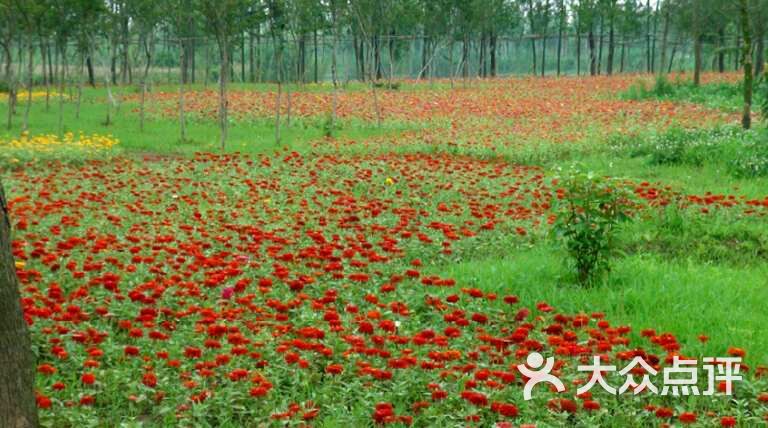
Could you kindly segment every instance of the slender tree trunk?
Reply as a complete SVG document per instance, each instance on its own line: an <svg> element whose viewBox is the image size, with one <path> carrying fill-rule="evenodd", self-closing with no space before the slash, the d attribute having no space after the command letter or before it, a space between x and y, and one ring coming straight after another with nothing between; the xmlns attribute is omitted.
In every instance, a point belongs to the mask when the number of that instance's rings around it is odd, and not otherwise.
<svg viewBox="0 0 768 428"><path fill-rule="evenodd" d="M590 75L595 76L598 71L597 65L597 61L595 49L595 40L594 33L591 28L588 33L588 47L590 58Z"/></svg>
<svg viewBox="0 0 768 428"><path fill-rule="evenodd" d="M462 47L462 77L466 80L469 76L469 35L465 34Z"/></svg>
<svg viewBox="0 0 768 428"><path fill-rule="evenodd" d="M313 38L314 60L314 65L313 69L314 73L314 83L318 83L319 79L318 62L318 31L316 28L313 32Z"/></svg>
<svg viewBox="0 0 768 428"><path fill-rule="evenodd" d="M427 61L429 53L429 39L425 31L422 36L422 53L421 57L422 71L420 74L420 79L426 79L429 72Z"/></svg>
<svg viewBox="0 0 768 428"><path fill-rule="evenodd" d="M225 150L227 137L228 123L228 119L227 115L228 111L227 88L229 65L229 41L227 35L221 34L219 36L219 46L221 54L220 84L219 87L219 117L221 134L220 135L220 148L223 153Z"/></svg>
<svg viewBox="0 0 768 428"><path fill-rule="evenodd" d="M537 73L537 65L536 44L536 38L532 34L531 39L532 61L532 74L535 76Z"/></svg>
<svg viewBox="0 0 768 428"><path fill-rule="evenodd" d="M581 73L581 34L579 30L578 29L579 24L577 22L576 44L576 52L577 74L578 77Z"/></svg>
<svg viewBox="0 0 768 428"><path fill-rule="evenodd" d="M58 133L61 138L64 132L63 127L63 116L64 94L65 68L66 70L66 43L61 43L63 44L59 47L60 55L62 59L62 63L60 68L59 85L59 98L58 121Z"/></svg>
<svg viewBox="0 0 768 428"><path fill-rule="evenodd" d="M80 63L78 71L78 86L77 90L76 111L75 118L78 119L80 118L81 103L82 97L82 90L84 78L85 70L85 61L86 53L81 51L80 56Z"/></svg>
<svg viewBox="0 0 768 428"><path fill-rule="evenodd" d="M187 138L186 135L185 108L184 102L185 100L184 88L185 90L184 73L183 68L180 69L179 84L179 114L180 136L180 142L185 142ZM179 63L183 64L185 60L185 51L183 47L183 42L179 42ZM208 64L206 62L206 82L208 72L207 68Z"/></svg>
<svg viewBox="0 0 768 428"><path fill-rule="evenodd" d="M561 64L562 46L564 13L561 9L558 27L557 55L556 63L557 71L557 76L560 76L561 72Z"/></svg>
<svg viewBox="0 0 768 428"><path fill-rule="evenodd" d="M603 46L604 32L604 19L602 15L600 17L600 32L598 38L599 38L598 43L597 66L597 74L600 75L602 71Z"/></svg>
<svg viewBox="0 0 768 428"><path fill-rule="evenodd" d="M337 114L337 105L338 101L337 86L338 79L337 78L337 39L335 17L334 13L332 48L332 53L331 74L333 86L330 130L334 130Z"/></svg>
<svg viewBox="0 0 768 428"><path fill-rule="evenodd" d="M254 46L254 38L253 33L249 30L248 35L249 44L248 49L249 73L249 82L254 83L256 79L255 69Z"/></svg>
<svg viewBox="0 0 768 428"><path fill-rule="evenodd" d="M752 63L752 47L751 32L748 5L748 0L740 0L740 6L741 24L744 41L742 53L742 57L744 72L744 83L743 96L744 102L742 116L742 125L744 129L749 129L751 125L752 86L753 82Z"/></svg>
<svg viewBox="0 0 768 428"><path fill-rule="evenodd" d="M608 75L613 75L613 68L615 48L614 27L614 15L613 10L610 11L611 15L609 25L608 55L607 56L607 65L606 70Z"/></svg>
<svg viewBox="0 0 768 428"><path fill-rule="evenodd" d="M666 4L665 7L664 21L661 44L660 61L659 72L660 76L666 72L667 50L667 45L669 29L670 19L670 5Z"/></svg>
<svg viewBox="0 0 768 428"><path fill-rule="evenodd" d="M646 5L647 16L646 25L646 72L649 73L653 72L652 68L651 37L651 12L650 0L647 0Z"/></svg>
<svg viewBox="0 0 768 428"><path fill-rule="evenodd" d="M8 97L7 124L7 130L12 128L14 109L14 104L16 100L15 90L16 91L15 79L13 71L12 56L12 48L10 44L10 40L7 40L4 46L5 54L5 77L8 87L9 92Z"/></svg>
<svg viewBox="0 0 768 428"><path fill-rule="evenodd" d="M754 66L754 76L759 77L763 73L764 69L765 58L764 53L765 48L764 43L764 35L762 31L755 33L756 39L755 46L755 50L754 57L755 55ZM764 25L761 22L760 26Z"/></svg>
<svg viewBox="0 0 768 428"><path fill-rule="evenodd" d="M497 34L495 33L491 33L490 40L490 71L492 77L497 77Z"/></svg>
<svg viewBox="0 0 768 428"><path fill-rule="evenodd" d="M28 97L24 116L23 125L23 131L27 131L29 127L29 114L31 109L32 99L33 86L34 82L34 44L31 38L28 41Z"/></svg>
<svg viewBox="0 0 768 428"><path fill-rule="evenodd" d="M0 426L12 428L34 428L38 426L36 399L34 391L35 385L34 359L31 340L20 302L20 296L15 264L11 250L11 231L6 199L0 182Z"/></svg>
<svg viewBox="0 0 768 428"><path fill-rule="evenodd" d="M381 53L380 38L378 35L374 35L374 55L375 59L374 63L375 69L375 78L377 81L382 79L382 74Z"/></svg>
<svg viewBox="0 0 768 428"><path fill-rule="evenodd" d="M699 86L700 84L702 64L702 35L696 34L694 37L694 62L695 60L694 69L694 73L693 82L694 86Z"/></svg>
<svg viewBox="0 0 768 428"><path fill-rule="evenodd" d="M144 44L146 62L142 78L142 82L140 106L140 131L144 132L145 114L145 101L147 89L147 83L149 76L149 71L151 66L153 46L154 43L152 39L154 37L151 31L146 37Z"/></svg>
<svg viewBox="0 0 768 428"><path fill-rule="evenodd" d="M625 61L626 41L627 40L623 39L619 42L621 43L620 58L620 73L624 74L625 68Z"/></svg>
<svg viewBox="0 0 768 428"><path fill-rule="evenodd" d="M52 57L50 47L51 49L50 43L46 43L46 49L48 61L48 80L52 86L55 82L54 77L55 79L54 70L54 65L52 61L51 62ZM45 70L42 71L45 72Z"/></svg>
<svg viewBox="0 0 768 428"><path fill-rule="evenodd" d="M545 62L546 58L546 43L547 37L545 33L542 37L542 42L541 63L541 77L545 77L545 72L546 64Z"/></svg>
<svg viewBox="0 0 768 428"><path fill-rule="evenodd" d="M210 42L206 42L205 51L204 75L204 87L206 90L210 79Z"/></svg>
<svg viewBox="0 0 768 428"><path fill-rule="evenodd" d="M49 52L47 49L47 44L42 37L40 40L40 47L42 62L42 74L44 82L46 89L46 112L50 111L50 87L51 83L47 71L46 64L50 62Z"/></svg>
<svg viewBox="0 0 768 428"><path fill-rule="evenodd" d="M276 81L277 79L277 96L275 110L275 142L279 145L281 141L280 129L281 125L280 114L281 116L282 77L282 40L279 46L275 36L273 34L273 43L275 47Z"/></svg>
<svg viewBox="0 0 768 428"><path fill-rule="evenodd" d="M725 73L725 30L722 26L718 31L718 73Z"/></svg>
<svg viewBox="0 0 768 428"><path fill-rule="evenodd" d="M656 6L656 13L654 14L653 27L653 36L651 46L651 72L655 72L656 52L656 37L658 33L658 29L659 13L661 1L657 1Z"/></svg>

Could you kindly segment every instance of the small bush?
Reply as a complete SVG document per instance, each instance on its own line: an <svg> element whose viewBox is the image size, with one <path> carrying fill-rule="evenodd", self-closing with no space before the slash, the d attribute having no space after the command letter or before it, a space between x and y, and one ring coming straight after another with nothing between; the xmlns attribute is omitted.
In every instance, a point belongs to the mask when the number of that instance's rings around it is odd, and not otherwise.
<svg viewBox="0 0 768 428"><path fill-rule="evenodd" d="M582 285L590 285L600 281L610 269L610 260L615 250L612 238L615 230L620 223L630 220L627 211L632 206L632 194L619 180L596 176L590 172L585 172L577 168L572 168L566 173L562 173L555 179L559 187L556 205L556 217L553 232L563 242L572 262L578 283Z"/></svg>

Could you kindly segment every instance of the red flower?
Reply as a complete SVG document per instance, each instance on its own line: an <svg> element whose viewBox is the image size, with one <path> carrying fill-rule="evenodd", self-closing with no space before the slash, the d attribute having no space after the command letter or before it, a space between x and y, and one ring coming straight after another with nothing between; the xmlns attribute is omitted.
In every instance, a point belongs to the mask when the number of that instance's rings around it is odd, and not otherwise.
<svg viewBox="0 0 768 428"><path fill-rule="evenodd" d="M497 402L493 402L491 405L491 410L503 416L508 417L516 417L519 413L518 408L514 404Z"/></svg>
<svg viewBox="0 0 768 428"><path fill-rule="evenodd" d="M680 414L678 418L681 423L686 424L691 424L696 422L697 420L697 416L695 413L689 412L685 412Z"/></svg>
<svg viewBox="0 0 768 428"><path fill-rule="evenodd" d="M331 364L326 367L325 372L332 375L338 375L342 373L344 369L342 365L338 364Z"/></svg>
<svg viewBox="0 0 768 428"><path fill-rule="evenodd" d="M584 400L583 405L584 409L588 410L593 411L599 410L601 407L599 403L595 401L591 400Z"/></svg>
<svg viewBox="0 0 768 428"><path fill-rule="evenodd" d="M483 407L488 405L488 400L485 394L479 392L473 391L464 391L460 394L462 398L476 406Z"/></svg>
<svg viewBox="0 0 768 428"><path fill-rule="evenodd" d="M37 371L42 374L49 375L56 373L57 369L53 366L49 364L42 364L38 366Z"/></svg>
<svg viewBox="0 0 768 428"><path fill-rule="evenodd" d="M736 426L736 418L732 416L723 416L720 421L720 425L723 427L732 427Z"/></svg>
<svg viewBox="0 0 768 428"><path fill-rule="evenodd" d="M577 406L575 402L569 399L565 398L558 399L552 399L548 401L548 408L554 411L562 412L575 413L577 412Z"/></svg>
<svg viewBox="0 0 768 428"><path fill-rule="evenodd" d="M157 377L154 373L150 372L148 372L144 374L142 379L142 383L148 387L153 388L157 385L157 381L158 381Z"/></svg>
<svg viewBox="0 0 768 428"><path fill-rule="evenodd" d="M84 385L91 385L95 383L96 378L94 374L92 373L86 373L82 375L81 380Z"/></svg>
<svg viewBox="0 0 768 428"><path fill-rule="evenodd" d="M38 408L42 409L46 409L51 407L52 402L51 401L48 397L41 394L37 394L36 399L36 403Z"/></svg>

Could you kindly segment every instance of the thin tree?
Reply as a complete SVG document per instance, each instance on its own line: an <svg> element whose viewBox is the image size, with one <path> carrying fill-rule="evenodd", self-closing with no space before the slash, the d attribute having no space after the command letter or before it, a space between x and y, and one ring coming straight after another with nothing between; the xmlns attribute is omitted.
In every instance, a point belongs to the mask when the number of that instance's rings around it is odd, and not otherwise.
<svg viewBox="0 0 768 428"><path fill-rule="evenodd" d="M743 72L744 72L743 97L742 127L748 130L751 126L751 112L753 83L752 62L752 39L750 19L748 4L748 0L740 0L740 13L742 34L743 40L742 54Z"/></svg>

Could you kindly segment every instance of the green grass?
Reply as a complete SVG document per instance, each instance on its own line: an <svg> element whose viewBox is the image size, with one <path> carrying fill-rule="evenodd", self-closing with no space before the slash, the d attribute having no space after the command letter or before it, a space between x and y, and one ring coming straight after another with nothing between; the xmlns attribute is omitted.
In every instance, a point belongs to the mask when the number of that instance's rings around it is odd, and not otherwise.
<svg viewBox="0 0 768 428"><path fill-rule="evenodd" d="M709 264L692 260L671 260L653 253L632 255L615 260L610 280L603 285L590 288L582 288L562 280L565 272L563 266L558 260L563 260L564 254L558 249L545 244L529 249L519 249L506 256L441 266L434 271L456 279L459 283L500 294L517 294L526 305L544 301L565 313L576 314L589 310L605 312L608 319L631 326L637 339L642 328L655 328L659 332L673 332L686 350L699 352L699 356L725 355L728 346L739 346L749 350L747 357L750 362L768 364L768 337L763 331L766 325L766 317L763 308L768 295L768 265L764 264L743 268ZM703 345L697 340L700 333L709 336L710 340Z"/></svg>
<svg viewBox="0 0 768 428"><path fill-rule="evenodd" d="M181 142L179 125L176 118L163 118L147 114L144 131L140 130L136 103L127 102L120 104L118 110L112 109L111 125L105 125L107 106L103 98L106 92L89 88L83 92L80 116L76 118L76 108L74 102L65 101L63 112L63 132L69 131L112 135L120 140L120 147L123 151L139 153L153 153L175 155L188 155L200 151L220 152L220 132L215 120L195 118L192 114L187 114L187 140ZM226 152L240 152L254 154L288 150L305 153L311 149L310 142L322 139L326 135L325 118L302 119L293 117L289 127L283 119L279 144L276 140L274 118L233 121L229 125ZM380 127L373 123L361 120L352 119L339 122L332 136L339 140L361 140L384 135L395 135L408 130L418 129L419 125L388 121ZM59 130L58 98L51 98L50 108L46 108L44 99L33 100L30 115L30 133L35 134L57 134ZM26 102L19 105L10 130L5 127L8 104L0 101L0 115L3 124L0 128L0 139L8 140L20 136Z"/></svg>
<svg viewBox="0 0 768 428"><path fill-rule="evenodd" d="M679 76L672 81L665 77L658 77L652 86L648 86L641 82L634 85L619 96L623 99L632 100L647 100L651 99L668 101L697 103L707 107L732 112L740 112L743 105L743 82L733 83L713 83L696 86L689 80L681 80ZM756 84L754 95L753 106L758 107L764 96Z"/></svg>

